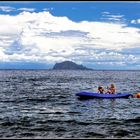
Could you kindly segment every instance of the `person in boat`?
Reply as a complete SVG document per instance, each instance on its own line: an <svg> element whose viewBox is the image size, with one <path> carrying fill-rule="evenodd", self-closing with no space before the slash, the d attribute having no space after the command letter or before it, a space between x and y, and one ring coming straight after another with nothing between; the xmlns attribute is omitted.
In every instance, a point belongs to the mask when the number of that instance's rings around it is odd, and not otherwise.
<svg viewBox="0 0 140 140"><path fill-rule="evenodd" d="M140 93L135 93L137 94L133 94L132 97L135 98L140 98Z"/></svg>
<svg viewBox="0 0 140 140"><path fill-rule="evenodd" d="M114 84L111 84L106 93L113 94L117 93L116 92L116 89Z"/></svg>
<svg viewBox="0 0 140 140"><path fill-rule="evenodd" d="M99 86L98 89L98 93L99 93L103 94L105 90L104 89L102 86Z"/></svg>

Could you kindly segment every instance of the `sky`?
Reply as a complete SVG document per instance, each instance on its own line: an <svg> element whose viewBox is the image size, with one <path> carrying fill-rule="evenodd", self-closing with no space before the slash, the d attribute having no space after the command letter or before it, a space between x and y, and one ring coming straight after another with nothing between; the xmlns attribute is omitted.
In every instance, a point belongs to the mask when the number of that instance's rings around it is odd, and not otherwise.
<svg viewBox="0 0 140 140"><path fill-rule="evenodd" d="M113 2L105 1L88 1L90 2L82 1L51 1L33 1L23 1L1 2L0 3L0 69L50 69L57 63L68 60L87 67L95 69L114 70L140 70L140 2L128 1L120 2L111 1Z"/></svg>

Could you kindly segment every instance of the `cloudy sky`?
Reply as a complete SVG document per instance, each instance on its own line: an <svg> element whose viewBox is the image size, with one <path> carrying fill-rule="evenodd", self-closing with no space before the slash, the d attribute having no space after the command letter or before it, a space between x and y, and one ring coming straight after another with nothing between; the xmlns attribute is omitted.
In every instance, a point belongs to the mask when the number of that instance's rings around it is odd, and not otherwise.
<svg viewBox="0 0 140 140"><path fill-rule="evenodd" d="M52 68L55 63L67 60L95 69L131 69L140 70L140 2L92 2L66 2L56 1L41 2L0 2L0 68L31 69L45 69Z"/></svg>

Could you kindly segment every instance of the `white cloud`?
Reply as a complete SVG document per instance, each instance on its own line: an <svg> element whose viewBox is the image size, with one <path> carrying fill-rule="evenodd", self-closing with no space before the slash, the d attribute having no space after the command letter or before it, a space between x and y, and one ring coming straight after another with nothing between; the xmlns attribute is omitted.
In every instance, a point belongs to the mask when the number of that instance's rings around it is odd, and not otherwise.
<svg viewBox="0 0 140 140"><path fill-rule="evenodd" d="M34 12L35 10L35 8L23 8L25 7L21 8L17 8L9 6L0 6L0 10L4 12L8 12L17 11L21 11Z"/></svg>
<svg viewBox="0 0 140 140"><path fill-rule="evenodd" d="M33 12L35 11L35 8L20 8L16 10L22 11Z"/></svg>
<svg viewBox="0 0 140 140"><path fill-rule="evenodd" d="M0 10L4 12L8 12L15 11L15 8L14 7L6 6L0 6Z"/></svg>
<svg viewBox="0 0 140 140"><path fill-rule="evenodd" d="M126 18L125 20L124 15L116 14L114 15L108 12L102 12L102 18L100 19L111 21L117 23L121 23L119 24L124 23L125 23Z"/></svg>
<svg viewBox="0 0 140 140"><path fill-rule="evenodd" d="M54 10L54 8L52 7L50 8L45 8L42 10L47 11Z"/></svg>
<svg viewBox="0 0 140 140"><path fill-rule="evenodd" d="M36 61L41 62L52 63L65 60L72 60L81 63L92 63L94 62L98 64L106 63L109 65L128 65L128 62L132 64L140 63L140 57L134 53L132 55L130 51L128 55L123 52L129 50L140 47L140 28L128 27L124 24L99 22L87 22L89 21L76 22L72 21L66 17L59 17L51 15L49 12L41 12L37 13L35 12L31 13L25 11L15 16L5 15L0 15L0 41L1 39L0 48L0 61ZM118 16L113 18L119 18L122 16Z"/></svg>
<svg viewBox="0 0 140 140"><path fill-rule="evenodd" d="M131 23L134 24L139 24L140 23L140 19L135 19L137 20L131 20Z"/></svg>
<svg viewBox="0 0 140 140"><path fill-rule="evenodd" d="M110 12L105 11L103 12L101 13L103 14L110 14Z"/></svg>
<svg viewBox="0 0 140 140"><path fill-rule="evenodd" d="M123 15L113 15L109 14L111 15L105 15L108 17L117 18L121 18L125 16Z"/></svg>

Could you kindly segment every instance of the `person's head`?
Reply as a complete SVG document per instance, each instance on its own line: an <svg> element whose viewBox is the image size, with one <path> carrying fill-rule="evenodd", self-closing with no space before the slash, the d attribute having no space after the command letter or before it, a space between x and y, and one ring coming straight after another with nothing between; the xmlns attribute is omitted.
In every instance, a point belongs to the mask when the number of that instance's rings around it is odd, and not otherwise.
<svg viewBox="0 0 140 140"><path fill-rule="evenodd" d="M138 93L133 96L136 98L140 98L140 93Z"/></svg>
<svg viewBox="0 0 140 140"><path fill-rule="evenodd" d="M99 91L103 91L103 87L99 86L98 89Z"/></svg>
<svg viewBox="0 0 140 140"><path fill-rule="evenodd" d="M115 85L113 84L110 85L111 88L115 88Z"/></svg>

